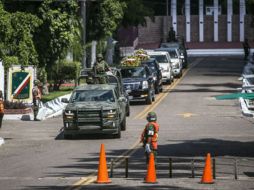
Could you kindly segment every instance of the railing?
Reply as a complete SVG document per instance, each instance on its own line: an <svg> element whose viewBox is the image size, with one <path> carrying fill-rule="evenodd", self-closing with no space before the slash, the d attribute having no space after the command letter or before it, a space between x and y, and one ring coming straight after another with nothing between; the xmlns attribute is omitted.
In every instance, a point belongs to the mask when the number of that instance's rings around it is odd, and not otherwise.
<svg viewBox="0 0 254 190"><path fill-rule="evenodd" d="M165 178L166 177L170 178L185 177L192 178L201 177L202 175L205 163L205 160L201 158L194 158L172 157L168 157L158 156L157 159L156 169L157 173ZM254 177L254 159L247 159L225 158L217 157L212 159L212 164L213 178L215 179L218 177L223 178L228 177L237 180L239 179L239 171L241 170L242 173L249 173L250 177ZM130 177L130 170L136 176L140 174L143 175L146 169L146 163L145 159L140 158L136 158L125 156L115 161L112 157L110 164L110 177L114 177L116 175L127 178ZM132 165L132 167L129 166ZM240 175L243 176L243 174Z"/></svg>

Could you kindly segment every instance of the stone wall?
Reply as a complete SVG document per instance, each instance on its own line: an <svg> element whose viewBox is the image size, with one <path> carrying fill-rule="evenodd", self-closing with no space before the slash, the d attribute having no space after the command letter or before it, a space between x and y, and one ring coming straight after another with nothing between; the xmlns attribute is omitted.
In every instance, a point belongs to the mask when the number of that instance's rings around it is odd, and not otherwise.
<svg viewBox="0 0 254 190"><path fill-rule="evenodd" d="M218 36L219 42L227 42L227 15L220 15L218 19L218 25L219 31Z"/></svg>
<svg viewBox="0 0 254 190"><path fill-rule="evenodd" d="M183 36L185 40L186 38L186 21L185 16L178 16L177 21L177 33L179 36Z"/></svg>
<svg viewBox="0 0 254 190"><path fill-rule="evenodd" d="M191 18L191 42L199 42L199 16L196 15L192 15Z"/></svg>
<svg viewBox="0 0 254 190"><path fill-rule="evenodd" d="M139 44L145 43L149 43L160 42L163 40L163 21L164 17L162 16L156 16L154 22L149 18L145 19L147 20L147 25L146 27L140 26L139 25L138 29Z"/></svg>
<svg viewBox="0 0 254 190"><path fill-rule="evenodd" d="M240 27L239 21L240 17L239 19L239 15L233 15L232 20L232 41L235 42L239 42L240 40L240 30L239 25Z"/></svg>
<svg viewBox="0 0 254 190"><path fill-rule="evenodd" d="M245 36L247 36L247 38L251 40L251 38L254 42L254 16L246 15L245 18Z"/></svg>

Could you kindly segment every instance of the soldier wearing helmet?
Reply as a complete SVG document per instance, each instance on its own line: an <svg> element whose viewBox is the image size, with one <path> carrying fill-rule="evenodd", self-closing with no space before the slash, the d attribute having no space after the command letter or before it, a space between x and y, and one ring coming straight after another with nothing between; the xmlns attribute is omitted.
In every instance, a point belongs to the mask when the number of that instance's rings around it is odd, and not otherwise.
<svg viewBox="0 0 254 190"><path fill-rule="evenodd" d="M36 119L39 110L39 106L41 98L41 92L39 88L40 81L39 80L35 80L34 82L34 86L32 90L33 100L33 108L34 116L34 120L37 121L37 117Z"/></svg>
<svg viewBox="0 0 254 190"><path fill-rule="evenodd" d="M93 69L95 74L98 78L99 81L97 81L101 84L103 84L107 83L106 72L110 70L110 69L107 63L106 62L105 60L104 62L103 56L102 54L98 54L97 57L97 59Z"/></svg>
<svg viewBox="0 0 254 190"><path fill-rule="evenodd" d="M145 127L142 133L140 142L141 141L143 144L144 149L145 147L146 160L147 164L149 161L149 157L150 153L153 153L154 155L155 161L156 163L156 160L158 145L157 141L158 137L159 125L157 122L157 117L155 112L149 112L146 119L147 119L148 122Z"/></svg>

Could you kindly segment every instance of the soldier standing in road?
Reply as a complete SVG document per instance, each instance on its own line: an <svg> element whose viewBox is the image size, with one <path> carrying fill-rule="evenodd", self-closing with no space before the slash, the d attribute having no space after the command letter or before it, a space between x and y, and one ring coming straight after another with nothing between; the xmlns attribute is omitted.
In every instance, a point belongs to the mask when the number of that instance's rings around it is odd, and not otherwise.
<svg viewBox="0 0 254 190"><path fill-rule="evenodd" d="M97 59L93 69L95 73L96 77L98 77L99 83L101 84L105 84L107 83L106 72L110 70L110 69L106 61L104 61L103 56L102 54L98 54L97 57Z"/></svg>
<svg viewBox="0 0 254 190"><path fill-rule="evenodd" d="M2 122L4 114L4 105L3 94L1 90L0 91L0 130L2 126Z"/></svg>
<svg viewBox="0 0 254 190"><path fill-rule="evenodd" d="M245 39L243 43L242 43L244 51L245 56L244 58L246 61L248 57L250 52L250 47L248 41L248 39Z"/></svg>
<svg viewBox="0 0 254 190"><path fill-rule="evenodd" d="M39 88L39 84L40 82L39 80L35 80L34 83L34 88L32 90L33 100L33 104L34 120L37 121L38 121L37 116L39 110L39 106L41 98L41 92Z"/></svg>
<svg viewBox="0 0 254 190"><path fill-rule="evenodd" d="M148 165L150 153L152 153L154 154L155 162L156 163L157 154L158 146L157 140L158 138L159 124L155 121L157 121L157 117L155 112L149 112L146 119L147 119L148 122L145 127L141 136L141 141L145 150L146 160L146 162Z"/></svg>

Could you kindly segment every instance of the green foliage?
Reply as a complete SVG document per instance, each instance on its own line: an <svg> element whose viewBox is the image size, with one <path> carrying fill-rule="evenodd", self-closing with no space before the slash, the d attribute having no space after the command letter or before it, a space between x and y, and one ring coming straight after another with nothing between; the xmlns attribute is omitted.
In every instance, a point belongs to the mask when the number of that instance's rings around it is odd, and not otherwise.
<svg viewBox="0 0 254 190"><path fill-rule="evenodd" d="M89 6L88 11L87 28L89 29L88 34L88 41L105 39L107 37L112 36L113 32L116 30L122 19L124 14L124 9L126 6L126 4L117 0L101 0L103 1L93 3Z"/></svg>
<svg viewBox="0 0 254 190"><path fill-rule="evenodd" d="M48 68L55 64L61 59L65 57L69 48L72 48L76 41L81 41L80 23L80 19L78 17L78 6L76 0L70 0L63 2L58 2L51 0L44 0L39 10L40 17L43 21L43 23L35 36L37 50L39 54L40 66L45 66Z"/></svg>
<svg viewBox="0 0 254 190"><path fill-rule="evenodd" d="M249 0L246 2L247 4L246 8L247 6L247 12L252 15L254 15L254 0ZM253 17L253 19L254 19L254 18Z"/></svg>
<svg viewBox="0 0 254 190"><path fill-rule="evenodd" d="M56 64L51 68L51 69L47 71L49 78L49 79L54 81L54 90L59 90L60 85L66 80L77 80L78 77L80 72L81 67L81 63L79 62L63 61Z"/></svg>
<svg viewBox="0 0 254 190"><path fill-rule="evenodd" d="M9 68L11 65L18 65L19 63L18 57L14 56L4 56L3 59L4 66L5 68Z"/></svg>
<svg viewBox="0 0 254 190"><path fill-rule="evenodd" d="M69 94L72 92L72 89L67 89L69 90L63 90L50 92L48 95L43 95L41 101L44 103L48 101L52 100L58 97Z"/></svg>
<svg viewBox="0 0 254 190"><path fill-rule="evenodd" d="M6 56L14 56L18 58L19 64L24 65L30 65L30 64L34 65L38 64L38 55L35 49L33 38L33 34L38 27L41 23L40 19L33 15L28 13L17 12L11 13L4 10L4 7L0 1L0 58L4 60ZM10 65L9 63L6 65Z"/></svg>
<svg viewBox="0 0 254 190"><path fill-rule="evenodd" d="M137 0L125 0L125 1L127 5L124 10L124 16L122 21L122 25L126 27L127 26L137 26L140 24L145 27L146 23L145 17L148 16L152 18L154 12L153 9L146 7L144 3L141 2L143 1Z"/></svg>

